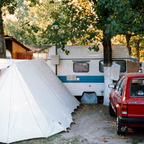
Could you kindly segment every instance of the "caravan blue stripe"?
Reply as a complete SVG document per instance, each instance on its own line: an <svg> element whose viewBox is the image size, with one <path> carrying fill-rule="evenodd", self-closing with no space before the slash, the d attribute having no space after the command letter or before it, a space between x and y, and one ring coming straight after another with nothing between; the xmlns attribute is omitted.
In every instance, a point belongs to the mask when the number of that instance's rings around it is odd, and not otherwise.
<svg viewBox="0 0 144 144"><path fill-rule="evenodd" d="M80 79L79 80L75 80L71 81L72 80L67 80L67 77L65 76L58 76L59 79L64 83L104 83L104 76L77 76L75 77Z"/></svg>

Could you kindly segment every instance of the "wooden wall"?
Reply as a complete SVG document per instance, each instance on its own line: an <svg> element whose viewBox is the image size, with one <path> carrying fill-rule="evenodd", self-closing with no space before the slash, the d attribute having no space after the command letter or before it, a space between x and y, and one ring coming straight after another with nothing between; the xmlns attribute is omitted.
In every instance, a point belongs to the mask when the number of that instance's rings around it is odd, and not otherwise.
<svg viewBox="0 0 144 144"><path fill-rule="evenodd" d="M27 53L21 52L17 52L17 59L28 59L29 60L33 59L33 53Z"/></svg>
<svg viewBox="0 0 144 144"><path fill-rule="evenodd" d="M12 41L12 59L33 59L33 53L31 52L27 52L26 49L25 49L18 44L16 42Z"/></svg>
<svg viewBox="0 0 144 144"><path fill-rule="evenodd" d="M17 52L22 52L26 53L26 50L19 45L13 41L12 42L12 57L13 59L17 59Z"/></svg>

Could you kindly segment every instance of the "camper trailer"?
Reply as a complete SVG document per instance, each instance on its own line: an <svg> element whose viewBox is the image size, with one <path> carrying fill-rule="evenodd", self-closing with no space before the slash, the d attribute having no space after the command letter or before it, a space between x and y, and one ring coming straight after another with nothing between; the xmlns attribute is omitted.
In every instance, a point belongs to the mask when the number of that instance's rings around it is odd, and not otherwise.
<svg viewBox="0 0 144 144"><path fill-rule="evenodd" d="M100 100L103 96L104 92L104 71L103 50L103 46L99 44L99 51L97 52L93 50L89 51L91 50L88 49L94 45L76 45L72 46L66 46L65 48L70 51L69 55L66 55L61 49L57 49L57 50L56 52L55 46L51 47L48 53L48 57L47 62L50 67L53 71L71 92L72 94L78 98L79 98L85 93L96 93L96 94ZM113 63L116 63L120 65L120 74L124 74L127 70L126 65L127 60L129 60L129 53L127 47L123 45L112 45L112 59Z"/></svg>

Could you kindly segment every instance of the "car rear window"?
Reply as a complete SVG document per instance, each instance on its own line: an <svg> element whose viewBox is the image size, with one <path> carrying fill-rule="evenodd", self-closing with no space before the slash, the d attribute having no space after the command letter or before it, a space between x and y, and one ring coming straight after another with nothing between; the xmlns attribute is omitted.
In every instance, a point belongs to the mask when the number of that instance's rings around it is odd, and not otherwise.
<svg viewBox="0 0 144 144"><path fill-rule="evenodd" d="M144 79L140 78L136 79L132 79L131 82L130 92L130 96L135 97L144 97Z"/></svg>

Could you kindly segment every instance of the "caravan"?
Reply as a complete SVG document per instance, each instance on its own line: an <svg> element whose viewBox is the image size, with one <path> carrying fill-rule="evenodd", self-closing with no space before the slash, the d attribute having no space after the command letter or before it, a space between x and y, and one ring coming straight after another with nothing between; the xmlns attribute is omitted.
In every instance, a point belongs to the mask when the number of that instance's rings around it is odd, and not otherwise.
<svg viewBox="0 0 144 144"><path fill-rule="evenodd" d="M96 93L96 94L100 100L103 96L104 92L104 71L103 50L103 46L101 45L99 46L99 50L100 51L96 52L93 50L89 51L89 47L92 47L92 45L76 45L72 46L66 46L65 48L70 51L69 55L67 55L60 49L57 50L57 56L55 46L51 47L48 53L48 57L47 62L50 67L53 71L71 92L72 94L78 98L84 94L85 93ZM112 59L113 63L116 63L120 65L120 73L122 74L126 72L127 71L126 64L127 60L129 60L129 53L127 47L123 45L112 45Z"/></svg>

